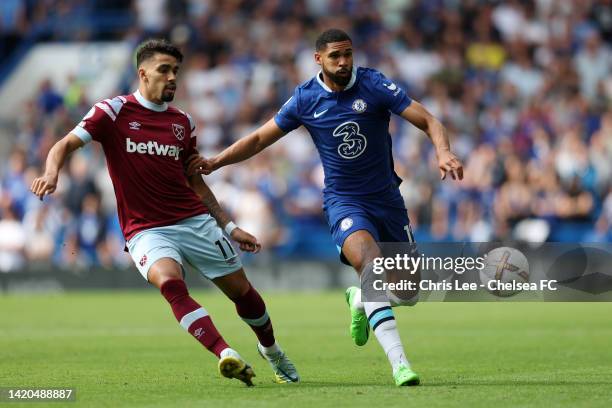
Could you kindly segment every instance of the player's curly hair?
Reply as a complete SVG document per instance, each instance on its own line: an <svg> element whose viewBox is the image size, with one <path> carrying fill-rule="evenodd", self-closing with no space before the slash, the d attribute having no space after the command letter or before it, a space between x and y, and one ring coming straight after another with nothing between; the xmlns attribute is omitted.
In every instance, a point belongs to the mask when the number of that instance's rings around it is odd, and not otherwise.
<svg viewBox="0 0 612 408"><path fill-rule="evenodd" d="M139 45L136 52L136 67L138 68L143 62L152 57L154 54L159 53L169 55L175 57L179 63L183 61L183 54L175 45L164 39L148 39Z"/></svg>
<svg viewBox="0 0 612 408"><path fill-rule="evenodd" d="M346 41L350 41L352 44L352 41L348 34L342 30L333 28L334 29L329 29L320 34L316 41L315 46L316 51L320 51L327 47L327 43Z"/></svg>

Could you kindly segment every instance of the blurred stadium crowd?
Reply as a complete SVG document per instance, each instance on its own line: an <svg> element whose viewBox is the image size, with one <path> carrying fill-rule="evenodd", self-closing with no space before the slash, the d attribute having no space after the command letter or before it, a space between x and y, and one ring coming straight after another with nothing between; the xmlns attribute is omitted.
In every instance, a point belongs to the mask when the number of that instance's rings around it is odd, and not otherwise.
<svg viewBox="0 0 612 408"><path fill-rule="evenodd" d="M204 155L214 154L272 116L291 95L295 86L318 72L312 56L314 39L324 28L339 27L353 35L356 65L378 68L443 121L450 132L454 149L464 161L466 178L462 183L440 182L431 145L424 133L394 118L391 127L397 171L404 181L401 187L417 239L425 241L515 239L563 241L612 241L612 0L511 0L507 1L411 0L360 1L356 0L171 0L95 1L65 0L3 0L0 4L0 53L4 60L37 25L52 27L40 40L123 40L135 44L149 36L165 36L181 46L187 57L180 74L176 104L191 113L197 121L199 148ZM40 203L27 191L33 177L41 172L48 148L74 126L96 101L88 100L87 90L75 78L68 89L58 89L47 80L16 120L11 155L0 163L0 271L17 270L28 262L54 263L65 266L128 266L115 212L114 196L100 148L94 144L74 155L66 167L57 194ZM232 213L238 225L254 233L277 256L335 257L321 207L322 172L316 152L306 133L300 129L249 162L213 174L206 179L225 207ZM111 33L98 34L93 25L71 30L59 22L80 18L90 22L113 13L130 16L132 23ZM136 84L132 66L128 66L117 94L133 93Z"/></svg>

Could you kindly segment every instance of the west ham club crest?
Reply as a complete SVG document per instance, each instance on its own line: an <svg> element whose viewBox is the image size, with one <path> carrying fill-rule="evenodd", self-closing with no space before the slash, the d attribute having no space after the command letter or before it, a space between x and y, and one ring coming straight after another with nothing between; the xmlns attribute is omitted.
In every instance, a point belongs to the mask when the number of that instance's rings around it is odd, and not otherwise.
<svg viewBox="0 0 612 408"><path fill-rule="evenodd" d="M172 129L174 134L177 138L178 140L182 141L184 138L185 134L185 130L184 126L177 124L172 123Z"/></svg>

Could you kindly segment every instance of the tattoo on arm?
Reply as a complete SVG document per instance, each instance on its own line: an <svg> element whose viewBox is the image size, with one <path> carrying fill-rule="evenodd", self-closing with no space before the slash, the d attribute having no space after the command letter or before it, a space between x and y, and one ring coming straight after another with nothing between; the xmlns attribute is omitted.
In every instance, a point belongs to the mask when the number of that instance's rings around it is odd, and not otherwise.
<svg viewBox="0 0 612 408"><path fill-rule="evenodd" d="M222 209L213 193L208 186L204 184L205 188L203 192L202 199L203 204L207 207L212 217L215 218L218 224L223 229L231 220L228 214Z"/></svg>
<svg viewBox="0 0 612 408"><path fill-rule="evenodd" d="M229 216L221 207L212 191L202 179L200 175L196 175L191 178L189 183L191 187L200 197L203 203L208 209L210 214L217 222L220 227L223 228L232 220Z"/></svg>

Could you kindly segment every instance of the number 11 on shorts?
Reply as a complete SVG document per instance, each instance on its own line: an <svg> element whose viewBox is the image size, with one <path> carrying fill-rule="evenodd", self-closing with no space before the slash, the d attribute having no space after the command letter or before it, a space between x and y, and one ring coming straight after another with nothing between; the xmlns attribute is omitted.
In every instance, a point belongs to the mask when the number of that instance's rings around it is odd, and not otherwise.
<svg viewBox="0 0 612 408"><path fill-rule="evenodd" d="M406 231L408 237L408 241L411 243L414 243L414 237L409 223L404 226L404 230Z"/></svg>
<svg viewBox="0 0 612 408"><path fill-rule="evenodd" d="M228 254L224 247L223 243L219 240L218 240L214 242L220 250L223 256L226 261L228 258ZM222 237L222 239L225 243L229 249L231 253L231 257L233 257L236 255L230 243L227 239L226 237Z"/></svg>

